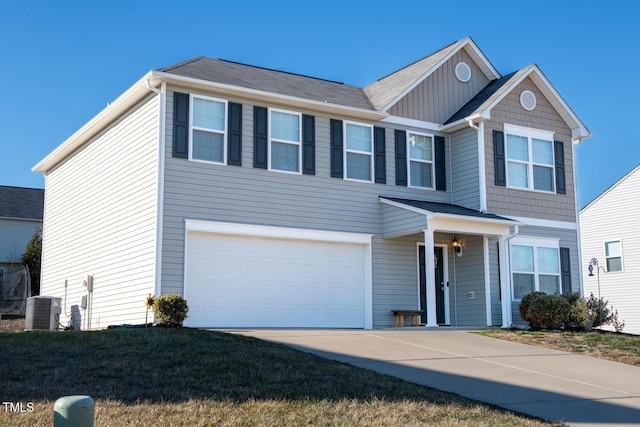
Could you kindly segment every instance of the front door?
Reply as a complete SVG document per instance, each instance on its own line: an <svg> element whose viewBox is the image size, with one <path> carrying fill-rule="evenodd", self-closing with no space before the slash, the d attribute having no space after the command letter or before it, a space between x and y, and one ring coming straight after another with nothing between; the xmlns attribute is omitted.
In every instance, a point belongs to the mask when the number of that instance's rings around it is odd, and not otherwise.
<svg viewBox="0 0 640 427"><path fill-rule="evenodd" d="M445 324L445 287L446 285L444 281L444 264L443 247L434 247L434 260L436 290L436 316L438 324ZM425 263L425 246L419 246L419 258L420 302L420 307L423 312L421 316L421 321L426 324L426 307L427 305Z"/></svg>

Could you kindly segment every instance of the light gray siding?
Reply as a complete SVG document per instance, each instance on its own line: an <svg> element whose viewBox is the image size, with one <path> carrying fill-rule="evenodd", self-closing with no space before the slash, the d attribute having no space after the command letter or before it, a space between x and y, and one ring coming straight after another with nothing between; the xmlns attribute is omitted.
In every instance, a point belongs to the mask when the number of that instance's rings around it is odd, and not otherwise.
<svg viewBox="0 0 640 427"><path fill-rule="evenodd" d="M382 207L383 229L384 237L389 238L412 234L418 231L424 230L426 227L426 215L410 211L409 210L382 203Z"/></svg>
<svg viewBox="0 0 640 427"><path fill-rule="evenodd" d="M415 254L415 247L404 247L401 239L382 239L383 232L379 196L426 200L449 203L451 198L450 192L395 186L394 143L393 128L386 128L386 168L387 184L379 184L349 181L330 177L330 159L329 116L300 111L316 116L316 175L298 175L253 168L253 104L239 99L229 100L243 103L242 167L190 161L171 157L173 98L170 90L167 99L167 118L165 155L162 272L162 293L174 292L181 294L183 290L184 260L185 218L324 230L373 234L373 269L374 327L392 323L391 305L404 303L403 294L418 287L413 277L407 282L409 275L415 275L415 271L406 272L406 263L415 263L414 255L405 260L406 254ZM389 302L384 301L386 295L392 296Z"/></svg>
<svg viewBox="0 0 640 427"><path fill-rule="evenodd" d="M471 326L486 325L486 301L485 294L483 240L482 236L458 235L456 236L463 246L463 257L456 257L451 250L449 258L449 287L451 326Z"/></svg>
<svg viewBox="0 0 640 427"><path fill-rule="evenodd" d="M502 325L502 312L500 280L500 271L498 241L497 239L489 239L489 258L490 280L491 314L491 325L498 326Z"/></svg>
<svg viewBox="0 0 640 427"><path fill-rule="evenodd" d="M468 128L451 134L450 138L451 144L451 174L453 203L462 206L472 209L479 210L480 206L479 172L478 149L478 132L472 128Z"/></svg>
<svg viewBox="0 0 640 427"><path fill-rule="evenodd" d="M437 123L443 123L447 120L487 85L489 81L472 59L464 50L460 50L405 96L389 109L390 114L397 116ZM471 79L467 82L460 82L454 74L455 66L463 60L471 69Z"/></svg>
<svg viewBox="0 0 640 427"><path fill-rule="evenodd" d="M83 147L47 174L42 267L42 294L65 298L60 322L66 325L73 311L76 324L86 324L85 313L79 311L81 297L87 293L82 281L90 274L94 275L93 312L91 322L93 329L115 324L144 322L146 310L144 302L148 293L154 293L157 195L157 169L159 130L158 97L153 95L136 106ZM69 285L65 291L65 279Z"/></svg>
<svg viewBox="0 0 640 427"><path fill-rule="evenodd" d="M526 78L499 103L491 111L491 120L485 123L485 139L487 194L487 206L489 212L499 215L508 215L560 221L576 222L575 187L573 172L573 154L571 136L571 131L550 103L537 88L530 78ZM493 135L493 130L503 131L504 123L554 132L554 139L564 142L566 194L555 194L495 186L495 177ZM532 111L527 111L520 105L519 96L523 90L531 90L537 98L537 107Z"/></svg>

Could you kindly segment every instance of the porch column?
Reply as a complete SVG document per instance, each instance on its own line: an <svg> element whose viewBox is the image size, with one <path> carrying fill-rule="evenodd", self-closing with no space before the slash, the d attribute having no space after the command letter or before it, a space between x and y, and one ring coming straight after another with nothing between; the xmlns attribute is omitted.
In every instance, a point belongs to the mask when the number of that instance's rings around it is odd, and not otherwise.
<svg viewBox="0 0 640 427"><path fill-rule="evenodd" d="M438 327L437 321L436 304L436 290L435 275L434 238L434 230L425 229L424 231L425 253L425 267L426 289L427 320L426 327Z"/></svg>
<svg viewBox="0 0 640 427"><path fill-rule="evenodd" d="M499 255L501 290L502 312L502 328L510 328L512 323L512 312L511 277L509 265L508 242L507 236L498 236L499 250Z"/></svg>

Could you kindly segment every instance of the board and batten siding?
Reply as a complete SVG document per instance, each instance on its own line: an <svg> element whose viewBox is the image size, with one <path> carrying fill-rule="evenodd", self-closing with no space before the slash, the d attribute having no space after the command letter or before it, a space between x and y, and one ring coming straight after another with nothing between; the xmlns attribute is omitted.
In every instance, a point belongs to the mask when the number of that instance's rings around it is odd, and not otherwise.
<svg viewBox="0 0 640 427"><path fill-rule="evenodd" d="M471 58L464 50L460 50L389 109L390 115L436 123L444 123L455 113L487 85L489 80ZM455 66L460 62L464 62L471 68L471 79L467 82L460 82L455 75Z"/></svg>
<svg viewBox="0 0 640 427"><path fill-rule="evenodd" d="M530 78L526 78L497 104L491 111L491 120L485 122L485 144L487 192L487 208L489 212L499 215L507 215L568 222L576 222L575 187L573 172L573 153L571 135L571 131L554 108ZM493 130L504 131L504 123L554 132L554 139L564 143L566 194L559 194L495 186L495 180L494 151ZM521 106L519 98L523 90L531 90L535 95L538 103L533 111L527 111Z"/></svg>
<svg viewBox="0 0 640 427"><path fill-rule="evenodd" d="M453 204L455 204L476 210L480 209L479 167L478 152L478 132L474 129L469 127L454 133L450 136L451 150L451 173Z"/></svg>
<svg viewBox="0 0 640 427"><path fill-rule="evenodd" d="M640 167L636 169L619 181L605 193L580 212L580 224L583 266L584 270L584 292L587 297L592 293L598 297L598 280L595 268L593 277L588 276L586 270L591 258L597 258L599 265L606 268L605 242L622 240L622 253L623 271L619 272L600 273L600 295L619 313L619 320L626 322L623 332L640 335L640 230L637 213L640 209Z"/></svg>
<svg viewBox="0 0 640 427"><path fill-rule="evenodd" d="M350 181L330 177L330 118L348 120L344 117L331 117L311 111L299 111L315 116L316 146L316 164L315 175L292 174L253 168L253 103L238 99L228 100L243 103L242 146L242 166L222 165L172 158L173 126L173 92L169 90L167 97L162 269L162 293L182 293L184 276L185 218L203 220L333 231L373 234L373 326L393 325L393 315L378 303L384 294L395 295L398 291L397 283L405 283L402 278L416 273L405 271L406 263L404 256L415 253L415 247L405 248L401 240L383 239L381 204L378 196L433 200L437 202L450 203L450 192L395 186L394 143L394 128L386 127L386 184ZM415 287L415 280L405 285ZM278 105L260 106L287 108Z"/></svg>
<svg viewBox="0 0 640 427"><path fill-rule="evenodd" d="M484 267L483 236L471 235L456 235L457 239L461 242L463 249L463 257L458 257L451 252L449 256L449 290L451 326L471 326L486 325L487 320L486 311L486 297Z"/></svg>
<svg viewBox="0 0 640 427"><path fill-rule="evenodd" d="M66 327L72 312L77 327L87 326L86 312L80 309L81 297L87 293L83 282L90 273L94 276L94 285L91 328L102 328L112 324L141 323L145 321L146 308L144 302L147 295L154 293L155 273L157 171L159 131L159 99L155 95L147 98L47 174L46 183L45 218L42 265L41 294L64 298L66 279L68 286L60 321Z"/></svg>
<svg viewBox="0 0 640 427"><path fill-rule="evenodd" d="M14 219L8 219L0 218L0 236L3 236L0 240L0 265L13 264L21 265L21 259L27 245L34 233L36 229L42 229L42 225L41 221Z"/></svg>

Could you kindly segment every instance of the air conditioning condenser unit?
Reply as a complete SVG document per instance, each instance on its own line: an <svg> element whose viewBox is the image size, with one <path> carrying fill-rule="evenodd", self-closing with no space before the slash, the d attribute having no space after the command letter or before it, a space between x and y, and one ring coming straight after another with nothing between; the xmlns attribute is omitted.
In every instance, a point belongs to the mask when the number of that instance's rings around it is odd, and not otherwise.
<svg viewBox="0 0 640 427"><path fill-rule="evenodd" d="M26 307L25 326L25 331L44 330L48 330L50 331L58 329L61 310L61 298L46 296L35 296L27 299Z"/></svg>

